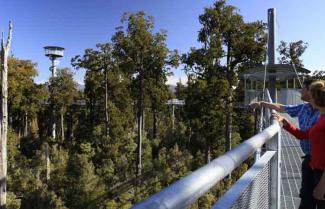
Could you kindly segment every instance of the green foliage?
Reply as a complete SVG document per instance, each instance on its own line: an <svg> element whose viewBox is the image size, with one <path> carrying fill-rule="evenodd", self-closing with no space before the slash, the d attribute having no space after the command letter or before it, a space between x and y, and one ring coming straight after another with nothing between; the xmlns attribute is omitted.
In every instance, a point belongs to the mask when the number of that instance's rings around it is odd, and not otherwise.
<svg viewBox="0 0 325 209"><path fill-rule="evenodd" d="M308 43L301 40L298 40L300 41L287 43L283 41L280 42L280 44L277 49L279 51L280 55L280 56L278 59L280 64L293 64L297 67L303 67L303 62L301 58L300 58L305 51L308 47Z"/></svg>
<svg viewBox="0 0 325 209"><path fill-rule="evenodd" d="M110 42L97 44L95 49L86 49L82 55L75 56L72 60L72 65L80 70L85 70L85 91L77 92L72 70L65 68L57 71L57 76L50 79L49 86L34 84L33 77L37 74L36 65L30 61L22 60L12 57L9 64L9 109L12 129L8 134L8 207L13 208L100 209L109 208L129 208L135 203L142 200L166 187L225 152L225 142L226 116L230 114L233 119L231 145L235 146L252 135L254 130L254 119L250 113L232 108L232 101L239 101L240 93L232 90L238 85L237 73L259 64L264 60L265 48L265 24L259 21L246 24L237 9L223 1L216 1L212 6L205 9L199 20L202 25L198 38L202 46L198 48L193 48L181 58L176 50L168 50L167 45L167 33L163 30L155 30L153 17L147 15L143 12L127 13L122 16L122 26L117 29ZM232 178L220 182L194 204L191 208L210 208L216 200L247 168L250 161L233 172ZM188 85L177 84L175 95L169 91L166 81L173 67L178 67L180 59L188 76ZM66 134L65 140L60 141L51 139L49 126L53 107L57 115L61 115L61 133ZM175 108L175 125L171 123L171 110L167 105L167 100L176 97L185 100L185 106ZM46 180L46 163L44 158L45 142L50 144L51 178ZM143 115L142 140L140 144L137 120ZM141 175L137 175L137 155L141 150L142 168Z"/></svg>
<svg viewBox="0 0 325 209"><path fill-rule="evenodd" d="M319 79L324 80L325 78L325 71L314 71L311 77L311 78L315 79Z"/></svg>
<svg viewBox="0 0 325 209"><path fill-rule="evenodd" d="M51 77L50 82L50 91L51 95L50 100L51 104L55 104L55 109L60 110L72 104L73 100L77 93L76 89L77 85L73 78L73 74L71 70L68 68L63 68L65 69L61 69L57 70L57 73L55 77Z"/></svg>
<svg viewBox="0 0 325 209"><path fill-rule="evenodd" d="M20 209L21 207L21 200L12 192L8 192L7 195L7 208L14 209Z"/></svg>
<svg viewBox="0 0 325 209"><path fill-rule="evenodd" d="M242 109L236 109L236 113L234 116L234 126L235 126L237 130L236 131L240 134L240 138L243 140L249 139L250 137L254 135L254 128L255 124L254 119L255 121L254 115L250 110Z"/></svg>
<svg viewBox="0 0 325 209"><path fill-rule="evenodd" d="M36 64L29 60L20 60L14 57L10 57L8 63L8 93L9 91L8 98L8 102L13 109L20 108L27 111L29 103L27 103L29 96L33 96L32 95L31 91L35 85L33 81L33 77L37 76Z"/></svg>
<svg viewBox="0 0 325 209"><path fill-rule="evenodd" d="M30 192L22 199L21 205L20 209L39 209L43 208L52 209L68 209L64 205L61 199L52 191L50 191L46 188L40 188L40 189Z"/></svg>
<svg viewBox="0 0 325 209"><path fill-rule="evenodd" d="M93 164L87 155L89 152L89 148L84 147L84 150L82 150L82 154L74 154L69 157L67 169L66 173L68 177L65 186L65 202L69 208L99 208L103 203L96 201L98 197L102 196L105 192L105 187L99 177L95 173L95 168Z"/></svg>
<svg viewBox="0 0 325 209"><path fill-rule="evenodd" d="M14 57L10 57L8 61L8 98L9 124L17 133L27 135L26 130L30 129L31 131L37 129L37 127L31 127L32 124L29 125L35 118L37 114L43 110L43 106L49 95L47 90L44 85L39 85L34 82L33 78L37 75L36 64L29 60L21 60Z"/></svg>

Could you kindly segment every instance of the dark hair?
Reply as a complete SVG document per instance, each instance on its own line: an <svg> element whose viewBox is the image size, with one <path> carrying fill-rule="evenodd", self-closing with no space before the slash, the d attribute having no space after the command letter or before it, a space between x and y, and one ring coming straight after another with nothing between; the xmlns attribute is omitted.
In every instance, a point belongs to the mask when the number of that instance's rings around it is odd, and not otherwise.
<svg viewBox="0 0 325 209"><path fill-rule="evenodd" d="M310 85L315 81L317 80L309 78L303 81L303 87L307 87L305 88L309 89Z"/></svg>
<svg viewBox="0 0 325 209"><path fill-rule="evenodd" d="M314 82L310 85L310 89L311 95L312 96L314 100L316 105L320 107L325 107L325 80L319 80Z"/></svg>

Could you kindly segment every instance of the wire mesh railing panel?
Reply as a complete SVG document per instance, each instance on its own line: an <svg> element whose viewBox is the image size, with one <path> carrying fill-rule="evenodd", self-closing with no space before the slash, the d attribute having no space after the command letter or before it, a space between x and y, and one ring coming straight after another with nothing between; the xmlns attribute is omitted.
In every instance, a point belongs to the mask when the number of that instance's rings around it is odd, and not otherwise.
<svg viewBox="0 0 325 209"><path fill-rule="evenodd" d="M213 209L254 209L258 208L265 209L269 209L271 204L271 186L270 182L271 168L271 162L276 154L276 151L267 151L233 186L226 192L212 208Z"/></svg>
<svg viewBox="0 0 325 209"><path fill-rule="evenodd" d="M269 209L270 202L270 186L269 182L270 174L270 163L268 163L256 177L247 188L240 197L231 208L232 209L257 209L255 208L262 209Z"/></svg>

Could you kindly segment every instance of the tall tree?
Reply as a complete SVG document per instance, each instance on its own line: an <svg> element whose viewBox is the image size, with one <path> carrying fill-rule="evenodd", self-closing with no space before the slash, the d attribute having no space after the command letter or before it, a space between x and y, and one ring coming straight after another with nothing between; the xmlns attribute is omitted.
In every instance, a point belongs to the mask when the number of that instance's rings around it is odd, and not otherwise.
<svg viewBox="0 0 325 209"><path fill-rule="evenodd" d="M136 146L133 141L135 133L134 126L134 102L131 96L131 75L120 69L118 65L118 61L114 59L115 63L111 63L110 47L110 43L96 44L96 49L86 49L84 55L75 57L72 61L75 67L86 69L85 81L86 116L78 126L78 131L75 136L79 143L89 143L96 150L95 154L92 158L92 162L96 168L96 171L105 184L111 187L115 185L128 180L134 174L134 165L129 162L134 162L134 153ZM106 66L106 70L102 69ZM106 130L110 130L108 134Z"/></svg>
<svg viewBox="0 0 325 209"><path fill-rule="evenodd" d="M65 142L64 141L64 115L67 111L67 107L73 104L74 98L76 97L77 93L77 88L76 90L77 84L73 78L73 74L71 70L67 68L63 68L65 69L59 69L56 76L50 79L51 103L54 104L55 111L59 112L60 116L61 128L61 143Z"/></svg>
<svg viewBox="0 0 325 209"><path fill-rule="evenodd" d="M91 73L91 70L94 74L96 72L104 75L103 81L104 85L105 95L104 94L105 100L105 135L107 140L108 140L109 134L109 125L108 102L108 74L109 70L113 70L115 68L114 65L114 60L112 54L112 44L110 43L106 43L102 44L96 44L97 50L90 49L86 50L85 51L85 55L82 57L79 55L75 57L72 59L72 63L75 67L79 68L83 68L88 70L87 73Z"/></svg>
<svg viewBox="0 0 325 209"><path fill-rule="evenodd" d="M176 83L175 92L176 99L177 98L181 100L185 99L186 93L186 86L182 83L181 79L180 81Z"/></svg>
<svg viewBox="0 0 325 209"><path fill-rule="evenodd" d="M300 58L308 47L308 43L301 40L299 40L299 41L287 43L285 41L281 41L280 44L277 49L279 51L280 55L280 56L278 59L280 64L294 64L295 67L303 67L303 60Z"/></svg>
<svg viewBox="0 0 325 209"><path fill-rule="evenodd" d="M86 100L88 126L87 124L87 131L84 133L94 141L94 130L96 126L100 123L102 106L101 100L103 93L102 82L104 78L102 71L102 65L100 61L100 53L103 53L98 50L92 49L86 49L83 56L78 55L72 59L72 65L78 69L86 69L85 77L84 82L85 80L85 87L84 92Z"/></svg>
<svg viewBox="0 0 325 209"><path fill-rule="evenodd" d="M153 139L152 158L154 159L158 157L158 145L153 141L157 140L158 134L158 113L163 110L166 106L167 99L170 98L170 94L167 84L166 86L167 76L171 74L170 67L178 67L179 57L177 50L171 51L170 52L166 46L166 33L163 31L154 35L152 44L151 42L150 52L152 57L152 61L150 62L150 66L147 66L148 76L145 82L145 91L148 95L148 99L150 103L152 114L152 141Z"/></svg>
<svg viewBox="0 0 325 209"><path fill-rule="evenodd" d="M236 8L230 5L226 5L226 1L222 0L214 2L213 7L206 9L204 14L199 17L200 21L203 25L203 29L199 32L199 40L209 45L209 49L215 49L215 57L218 64L221 65L222 61L221 59L225 58L225 65L222 66L225 69L227 82L228 82L227 95L225 99L226 115L225 133L226 145L226 151L230 150L231 148L232 129L233 87L237 85L237 80L236 71L241 65L249 63L250 64L255 64L256 60L261 63L264 54L265 38L263 35L264 24L260 22L248 23L244 23L242 16L238 13Z"/></svg>
<svg viewBox="0 0 325 209"><path fill-rule="evenodd" d="M8 106L7 102L8 98L8 85L7 81L8 77L8 58L10 50L11 45L12 31L12 24L10 21L9 26L9 31L7 40L6 44L2 33L0 56L0 63L1 69L0 67L1 79L1 92L0 99L1 97L0 122L1 127L0 134L1 145L0 166L1 164L0 171L0 208L6 208L6 197L7 165L7 146L8 112Z"/></svg>
<svg viewBox="0 0 325 209"><path fill-rule="evenodd" d="M202 44L202 48L198 49L192 49L190 53L183 58L186 65L185 69L191 76L189 80L189 84L198 85L204 89L208 89L212 85L217 85L222 88L219 99L222 101L221 108L216 112L224 111L225 115L225 151L231 150L232 129L232 114L233 110L232 106L233 98L233 87L237 87L237 71L246 69L251 66L259 64L264 60L265 44L265 38L264 31L265 25L261 22L245 23L235 7L230 5L226 5L226 1L222 0L215 2L213 6L205 9L205 12L199 18L200 22L203 26L199 33L198 39ZM206 159L209 159L210 141L213 139L206 139ZM214 95L214 92L206 92L205 97ZM217 79L225 80L226 82L215 83ZM214 106L211 110L216 109ZM227 84L223 86L220 84Z"/></svg>
<svg viewBox="0 0 325 209"><path fill-rule="evenodd" d="M126 30L122 27L119 28L113 38L112 38L115 50L115 55L119 61L120 68L132 76L133 76L134 96L137 102L137 123L138 127L137 146L138 144L137 153L137 175L140 176L142 168L142 135L143 121L142 119L144 106L145 86L145 81L150 77L148 74L151 70L149 66L151 67L155 57L152 53L152 45L155 39L153 33L154 24L153 17L146 17L145 12L139 12L134 14L130 13L125 13L122 19L122 23L126 23Z"/></svg>
<svg viewBox="0 0 325 209"><path fill-rule="evenodd" d="M26 137L29 132L36 134L37 128L37 114L42 111L44 105L44 101L46 101L48 96L48 92L45 85L39 85L35 84L33 79L37 74L36 64L29 60L21 60L15 57L11 56L8 61L8 103L9 125L17 132L19 136L23 136Z"/></svg>

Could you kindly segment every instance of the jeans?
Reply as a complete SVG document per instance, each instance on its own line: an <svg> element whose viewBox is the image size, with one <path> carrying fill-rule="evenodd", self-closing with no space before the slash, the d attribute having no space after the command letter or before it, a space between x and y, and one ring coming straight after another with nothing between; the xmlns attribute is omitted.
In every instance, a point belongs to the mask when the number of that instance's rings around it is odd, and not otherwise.
<svg viewBox="0 0 325 209"><path fill-rule="evenodd" d="M315 169L313 170L314 182L314 188L316 187L320 180L324 171L322 170ZM317 209L325 209L325 201L321 200L316 200Z"/></svg>
<svg viewBox="0 0 325 209"><path fill-rule="evenodd" d="M302 177L300 193L301 203L300 201L299 209L315 209L316 207L316 199L313 197L314 181L313 169L311 168L309 164L310 160L310 155L307 155L303 157L301 172L302 172Z"/></svg>

